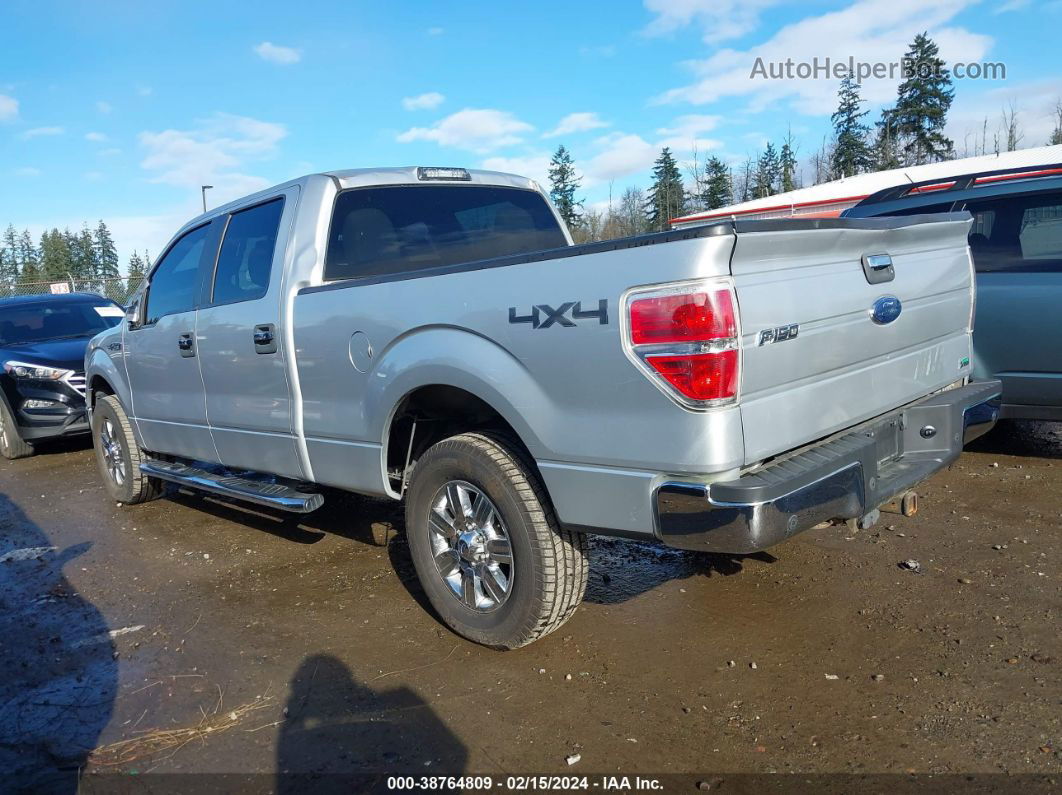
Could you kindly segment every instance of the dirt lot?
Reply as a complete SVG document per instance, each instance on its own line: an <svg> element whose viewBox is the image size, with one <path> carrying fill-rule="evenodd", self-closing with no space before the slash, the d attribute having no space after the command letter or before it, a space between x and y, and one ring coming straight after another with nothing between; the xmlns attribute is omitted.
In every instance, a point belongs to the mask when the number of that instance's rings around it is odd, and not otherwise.
<svg viewBox="0 0 1062 795"><path fill-rule="evenodd" d="M743 558L689 554L625 542L597 540L587 601L565 628L532 646L509 654L490 651L456 638L427 611L400 532L381 547L372 538L400 518L392 505L331 495L320 512L296 519L180 494L144 506L120 508L103 496L91 451L75 443L24 461L0 463L0 766L28 786L49 770L88 767L88 781L105 772L321 772L647 774L681 773L712 782L740 772L865 773L1062 773L1060 718L1059 554L1062 523L1062 425L1023 424L992 435L921 489L921 512L913 519L885 513L878 527L852 535L841 529L813 531L770 552ZM920 562L920 574L898 567L907 558Z"/></svg>

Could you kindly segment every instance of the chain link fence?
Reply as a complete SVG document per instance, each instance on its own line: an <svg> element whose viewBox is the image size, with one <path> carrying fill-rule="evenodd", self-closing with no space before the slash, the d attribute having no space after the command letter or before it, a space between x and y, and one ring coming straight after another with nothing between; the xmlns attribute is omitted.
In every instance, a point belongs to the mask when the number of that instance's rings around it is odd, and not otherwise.
<svg viewBox="0 0 1062 795"><path fill-rule="evenodd" d="M65 280L45 282L18 282L14 284L0 284L0 298L20 296L58 294L76 292L98 294L124 305L140 286L144 277L123 277L106 279L82 279L70 278Z"/></svg>

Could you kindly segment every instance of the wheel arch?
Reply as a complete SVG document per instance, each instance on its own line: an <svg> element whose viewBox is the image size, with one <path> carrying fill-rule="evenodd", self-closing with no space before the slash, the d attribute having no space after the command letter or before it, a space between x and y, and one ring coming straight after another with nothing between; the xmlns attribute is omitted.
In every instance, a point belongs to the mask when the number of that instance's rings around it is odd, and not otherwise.
<svg viewBox="0 0 1062 795"><path fill-rule="evenodd" d="M386 485L395 497L401 496L405 478L419 456L438 441L461 433L473 431L488 431L505 437L518 447L520 452L531 465L536 467L531 449L526 440L526 425L518 420L514 423L492 403L464 388L445 383L430 383L421 385L407 391L391 410L386 424L381 455ZM525 428L523 435L517 425Z"/></svg>

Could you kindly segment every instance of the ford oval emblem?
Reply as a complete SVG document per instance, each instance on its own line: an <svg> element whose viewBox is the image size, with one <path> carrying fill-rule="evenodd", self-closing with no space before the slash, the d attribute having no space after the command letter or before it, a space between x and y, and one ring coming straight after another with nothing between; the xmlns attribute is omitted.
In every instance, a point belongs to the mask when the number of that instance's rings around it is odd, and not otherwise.
<svg viewBox="0 0 1062 795"><path fill-rule="evenodd" d="M902 305L900 300L896 296L887 295L876 300L870 312L872 320L877 324L882 325L889 324L898 318L902 310Z"/></svg>

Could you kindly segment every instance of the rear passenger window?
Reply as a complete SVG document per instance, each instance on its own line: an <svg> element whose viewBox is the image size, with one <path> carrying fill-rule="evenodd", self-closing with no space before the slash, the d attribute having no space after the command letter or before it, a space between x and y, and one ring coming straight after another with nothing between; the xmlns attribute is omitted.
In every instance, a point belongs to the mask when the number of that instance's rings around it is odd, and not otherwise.
<svg viewBox="0 0 1062 795"><path fill-rule="evenodd" d="M283 197L233 214L227 225L216 268L211 303L218 304L229 303L260 298L267 292L283 206Z"/></svg>
<svg viewBox="0 0 1062 795"><path fill-rule="evenodd" d="M1062 272L1062 194L1055 193L1036 196L1018 196L971 203L967 207L975 219L968 241L978 272L1004 271L1027 272Z"/></svg>
<svg viewBox="0 0 1062 795"><path fill-rule="evenodd" d="M151 276L147 296L147 303L144 316L146 324L156 323L162 316L194 310L195 306L195 296L198 283L198 271L209 229L209 223L190 231L180 238L160 260Z"/></svg>
<svg viewBox="0 0 1062 795"><path fill-rule="evenodd" d="M337 197L333 215L324 275L329 280L408 272L565 246L567 241L546 200L537 192L525 189L477 185L418 185L381 187L348 190Z"/></svg>

